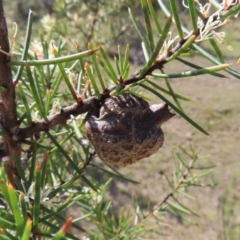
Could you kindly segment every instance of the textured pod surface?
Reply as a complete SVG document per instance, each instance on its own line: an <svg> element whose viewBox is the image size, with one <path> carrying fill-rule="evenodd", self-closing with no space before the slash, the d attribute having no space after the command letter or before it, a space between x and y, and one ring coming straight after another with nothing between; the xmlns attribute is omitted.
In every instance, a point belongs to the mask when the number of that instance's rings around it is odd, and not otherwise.
<svg viewBox="0 0 240 240"><path fill-rule="evenodd" d="M163 144L164 138L164 134L161 128L161 124L169 119L174 115L168 109L167 105L156 104L156 105L149 106L148 102L136 96L126 93L106 99L99 111L99 117L95 116L89 116L86 122L85 127L86 132L89 139L93 145L98 156L106 163L122 166L134 163L141 159L149 156L156 152Z"/></svg>

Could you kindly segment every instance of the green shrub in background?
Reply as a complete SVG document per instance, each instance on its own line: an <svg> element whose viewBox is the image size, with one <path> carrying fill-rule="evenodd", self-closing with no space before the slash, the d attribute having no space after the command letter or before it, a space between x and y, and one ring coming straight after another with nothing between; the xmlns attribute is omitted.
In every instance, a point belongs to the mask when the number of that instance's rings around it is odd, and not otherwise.
<svg viewBox="0 0 240 240"><path fill-rule="evenodd" d="M120 33L128 32L128 27L122 19L108 31L103 27L115 15L114 8L121 10L122 1L114 1L114 5L110 5L103 1L98 5L91 5L90 2L64 1L59 0L52 6L57 17L45 16L42 21L45 27L43 34L38 37L32 36L32 12L29 11L25 43L14 43L16 36L9 38L12 46L8 47L7 33L2 7L0 12L1 22L0 52L1 120L1 133L3 145L1 149L0 189L0 239L88 239L147 239L149 233L156 232L160 237L163 233L159 225L165 223L158 220L159 216L169 213L189 221L189 216L199 215L180 202L183 197L192 198L185 190L189 187L210 186L201 180L212 172L212 166L198 166L198 160L202 158L195 149L179 149L173 152L174 169L173 176L168 176L164 171L160 172L167 180L172 191L163 196L155 206L150 206L148 210L141 209L137 199L133 199L133 207L128 209L116 209L107 194L112 177L123 181L136 183L133 179L129 179L112 166L92 163L93 159L97 157L94 150L86 137L83 127L86 114L108 97L128 92L147 98L148 93L153 94L165 102L179 115L204 134L208 134L206 130L184 112L181 102L190 99L175 92L171 86L170 79L206 74L224 78L224 74L217 72L223 70L239 79L240 74L225 63L221 50L225 32L220 32L219 28L224 26L240 12L239 1L224 1L220 4L216 1L203 5L197 1L189 0L183 2L191 20L191 30L182 26L175 0L169 0L169 8L160 0L153 6L151 1L141 0L142 14L145 21L144 30L129 8L129 16L139 35L145 60L144 66L136 72L130 68L130 46L116 48L116 57L112 61L106 48L100 46L107 41L104 35L109 36L109 42L117 40ZM162 68L171 61L178 61L189 67L189 71L168 74ZM214 66L202 67L194 64L183 56L202 55L212 62ZM158 14L155 9L157 4L167 16L165 23L159 21ZM210 54L199 45L204 41L208 41L214 54ZM104 182L97 181L96 172L104 173ZM75 215L65 217L63 213L68 209ZM155 78L162 79L161 85L155 82ZM68 26L67 18L71 19L72 27ZM170 32L175 23L176 31ZM225 197L222 201L224 211ZM144 90L144 95L138 93ZM75 217L76 210L79 217Z"/></svg>

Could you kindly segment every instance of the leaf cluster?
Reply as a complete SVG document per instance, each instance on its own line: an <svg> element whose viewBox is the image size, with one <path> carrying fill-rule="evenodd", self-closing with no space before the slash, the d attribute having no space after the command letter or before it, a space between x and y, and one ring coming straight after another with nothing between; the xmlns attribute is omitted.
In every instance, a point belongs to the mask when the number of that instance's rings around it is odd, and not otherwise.
<svg viewBox="0 0 240 240"><path fill-rule="evenodd" d="M235 1L228 5L216 5L216 11L212 14L206 12L204 7L192 0L185 1L190 14L192 29L188 30L181 23L175 1L170 0L171 15L162 0L157 1L168 17L165 23L161 24L151 1L141 0L145 27L144 32L129 8L129 16L142 41L142 47L146 62L142 68L131 74L130 61L130 44L123 49L119 45L115 58L111 60L106 49L97 42L89 42L85 51L80 51L79 45L75 45L75 52L68 55L67 38L53 39L57 33L56 28L50 29L47 37L41 34L38 42L31 44L32 30L32 11L29 12L25 44L18 44L15 49L19 54L5 53L12 60L8 64L15 74L13 83L16 91L18 125L8 131L3 127L1 134L5 145L18 145L21 153L5 150L1 162L8 162L0 168L0 193L1 201L0 234L2 239L36 239L40 236L44 239L78 239L69 229L73 229L96 239L135 239L150 232L162 233L157 229L147 226L148 221L156 220L156 224L162 223L158 216L168 213L188 219L187 215L196 215L185 205L179 201L179 196L193 199L186 191L187 188L209 186L202 184L199 180L211 173L212 166L205 173L204 166L199 174L196 164L200 157L192 147L188 153L184 148L173 153L175 168L172 180L163 170L162 173L172 190L154 206L145 212L136 199L133 213L131 208L117 211L106 193L112 178L134 183L135 181L124 176L116 169L111 166L103 166L95 161L96 155L85 135L83 127L86 115L97 109L106 98L126 92L148 99L141 91L151 93L166 103L189 123L202 132L208 134L201 126L184 111L181 102L191 100L177 92L171 87L171 79L206 74L224 78L223 74L217 72L223 70L239 79L240 74L226 64L214 37L219 37L216 29L228 23L226 19L240 11L240 4ZM178 73L165 73L164 66L173 61L180 62L188 66L191 70ZM201 67L182 57L194 55L206 57L215 66ZM204 40L208 40L216 56L205 51L198 43ZM62 214L73 206L78 215L66 217ZM107 179L103 183L96 181L96 171L101 172ZM66 5L64 1L58 1L56 7L61 13ZM171 28L174 22L179 34L172 38ZM79 4L66 6L72 11ZM87 30L87 41L94 31ZM3 106L7 107L9 103L4 101ZM6 117L2 111L1 118ZM4 87L1 92L7 91Z"/></svg>

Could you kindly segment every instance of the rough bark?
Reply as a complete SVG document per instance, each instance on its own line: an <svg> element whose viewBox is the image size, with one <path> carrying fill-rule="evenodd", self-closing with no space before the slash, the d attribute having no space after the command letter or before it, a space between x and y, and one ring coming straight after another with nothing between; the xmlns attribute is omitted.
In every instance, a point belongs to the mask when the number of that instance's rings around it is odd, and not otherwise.
<svg viewBox="0 0 240 240"><path fill-rule="evenodd" d="M15 87L12 80L12 76L11 69L8 63L11 60L9 56L0 51L0 86L6 89L2 92L0 92L1 102L0 110L1 118L1 125L5 133L3 137L3 141L5 146L6 151L8 152L10 156L9 160L5 164L9 180L14 186L14 179L18 174L17 170L14 163L14 158L19 157L21 152L20 145L15 142L12 138L12 133L18 126L16 107L15 96ZM3 5L3 1L0 0L0 46L3 51L9 52L10 47L9 49L8 33L6 21L4 13Z"/></svg>

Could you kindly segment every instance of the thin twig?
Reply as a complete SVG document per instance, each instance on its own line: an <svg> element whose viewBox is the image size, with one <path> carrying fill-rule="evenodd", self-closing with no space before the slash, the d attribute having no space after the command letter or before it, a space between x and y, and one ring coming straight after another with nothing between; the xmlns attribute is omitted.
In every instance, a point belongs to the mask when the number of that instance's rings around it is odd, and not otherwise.
<svg viewBox="0 0 240 240"><path fill-rule="evenodd" d="M174 198L174 195L182 186L188 177L190 173L193 168L193 165L197 157L198 156L192 156L192 158L187 167L185 171L182 175L183 175L182 179L180 179L176 187L168 194L167 195L164 199L158 202L152 209L145 218L147 218L151 216L154 216L154 213L161 207L165 204L167 204L167 202L171 197Z"/></svg>
<svg viewBox="0 0 240 240"><path fill-rule="evenodd" d="M85 169L89 164L90 166L90 163L94 158L96 156L96 152L94 151L90 153L83 166L81 169L81 170Z"/></svg>

